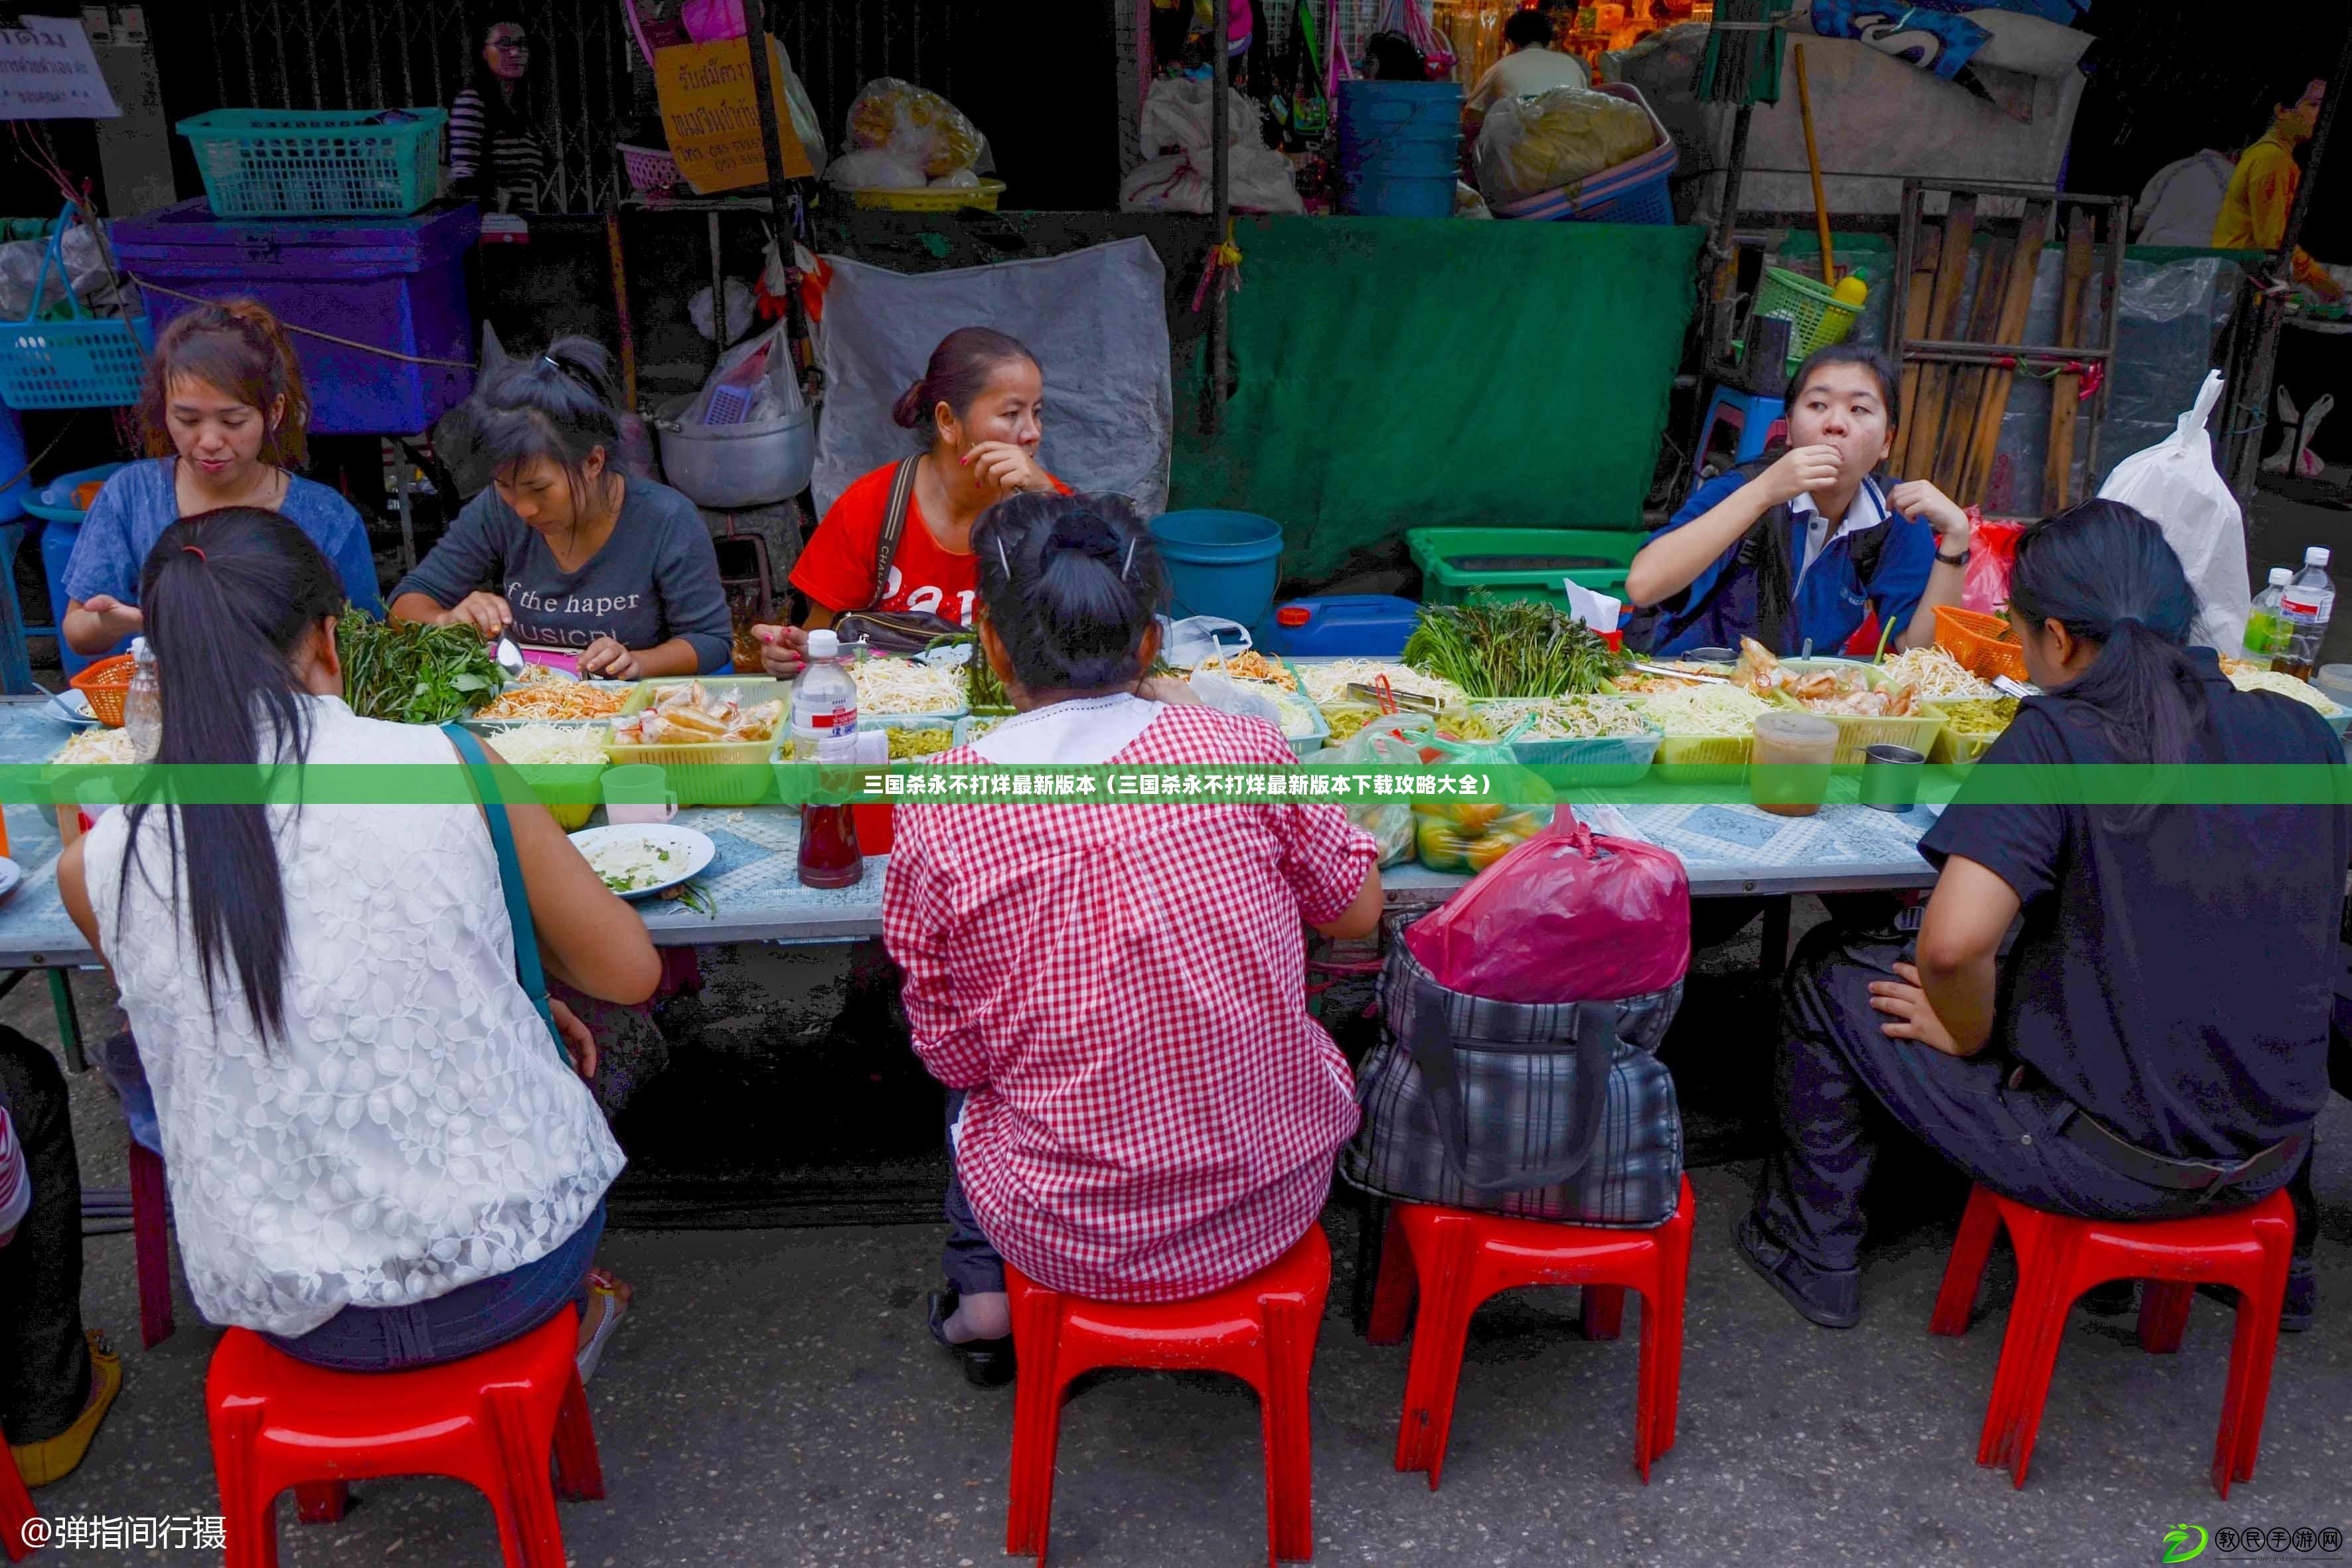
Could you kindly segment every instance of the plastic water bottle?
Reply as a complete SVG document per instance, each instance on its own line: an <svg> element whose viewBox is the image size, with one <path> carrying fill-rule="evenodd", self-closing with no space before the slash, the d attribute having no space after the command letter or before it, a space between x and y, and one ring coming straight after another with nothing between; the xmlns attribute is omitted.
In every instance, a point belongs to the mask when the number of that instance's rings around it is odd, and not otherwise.
<svg viewBox="0 0 2352 1568"><path fill-rule="evenodd" d="M2281 609L2287 629L2286 647L2273 657L2272 670L2308 680L2315 670L2324 637L2332 613L2335 594L2328 566L2330 552L2326 548L2315 546L2306 550L2304 569L2282 593Z"/></svg>
<svg viewBox="0 0 2352 1568"><path fill-rule="evenodd" d="M124 724L136 763L152 763L160 750L163 728L163 710L160 675L154 656L145 637L134 638L131 649L135 668L124 702Z"/></svg>
<svg viewBox="0 0 2352 1568"><path fill-rule="evenodd" d="M2292 583L2294 572L2288 567L2274 567L2269 570L2267 587L2256 596L2251 607L2243 639L2244 656L2251 661L2265 664L2286 650L2288 637L2281 604L2284 590Z"/></svg>
<svg viewBox="0 0 2352 1568"><path fill-rule="evenodd" d="M790 721L794 762L853 766L856 763L857 698L856 682L841 660L837 634L828 628L809 632L805 667L793 684ZM803 886L824 889L853 886L863 877L863 864L848 805L803 805L797 877Z"/></svg>

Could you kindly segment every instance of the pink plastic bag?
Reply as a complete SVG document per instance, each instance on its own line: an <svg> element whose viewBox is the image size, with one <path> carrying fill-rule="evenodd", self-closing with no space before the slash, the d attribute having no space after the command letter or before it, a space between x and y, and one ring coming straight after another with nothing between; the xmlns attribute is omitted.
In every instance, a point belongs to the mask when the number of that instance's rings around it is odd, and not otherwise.
<svg viewBox="0 0 2352 1568"><path fill-rule="evenodd" d="M678 14L688 37L696 44L745 37L746 29L741 0L688 0Z"/></svg>
<svg viewBox="0 0 2352 1568"><path fill-rule="evenodd" d="M1562 808L1552 827L1508 852L1439 910L1407 928L1403 937L1413 956L1443 986L1465 994L1518 1004L1613 1001L1664 990L1684 977L1690 957L1690 910L1686 872L1675 854L1644 842L1594 834Z"/></svg>
<svg viewBox="0 0 2352 1568"><path fill-rule="evenodd" d="M2024 529L2022 524L1988 521L1978 524L1973 531L1969 563L1964 581L1963 607L1979 614L2005 613L2017 542Z"/></svg>

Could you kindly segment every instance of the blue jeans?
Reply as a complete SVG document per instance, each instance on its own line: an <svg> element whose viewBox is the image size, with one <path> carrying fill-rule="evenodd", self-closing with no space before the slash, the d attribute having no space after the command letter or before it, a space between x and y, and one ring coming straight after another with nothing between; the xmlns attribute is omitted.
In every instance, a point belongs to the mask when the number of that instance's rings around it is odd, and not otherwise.
<svg viewBox="0 0 2352 1568"><path fill-rule="evenodd" d="M586 1312L586 1279L607 1215L602 1199L576 1232L541 1259L415 1305L393 1308L345 1307L320 1327L296 1338L263 1335L274 1347L299 1360L331 1370L360 1372L401 1370L456 1361L508 1342L542 1325L568 1305Z"/></svg>

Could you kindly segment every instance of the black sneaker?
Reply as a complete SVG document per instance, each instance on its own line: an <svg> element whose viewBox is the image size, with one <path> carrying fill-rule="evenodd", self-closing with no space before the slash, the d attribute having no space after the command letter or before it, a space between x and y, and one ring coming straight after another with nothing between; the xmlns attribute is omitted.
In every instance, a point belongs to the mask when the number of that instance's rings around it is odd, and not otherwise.
<svg viewBox="0 0 2352 1568"><path fill-rule="evenodd" d="M1743 1258L1805 1319L1826 1329L1849 1329L1859 1323L1859 1269L1825 1270L1815 1268L1771 1238L1759 1216L1752 1211L1743 1216L1735 1227L1734 1245Z"/></svg>
<svg viewBox="0 0 2352 1568"><path fill-rule="evenodd" d="M955 1342L946 1338L945 1324L958 1308L960 1296L953 1289L931 1293L929 1301L928 1325L932 1337L959 1361L968 1382L976 1387L991 1390L1012 1384L1015 1374L1014 1341L1010 1337Z"/></svg>
<svg viewBox="0 0 2352 1568"><path fill-rule="evenodd" d="M2310 1329L2315 1317L2316 1293L2315 1262L2307 1257L2292 1258L2279 1326L2282 1332L2300 1332ZM2235 1310L2239 1293L2230 1287L2203 1283L2197 1288L2200 1294Z"/></svg>

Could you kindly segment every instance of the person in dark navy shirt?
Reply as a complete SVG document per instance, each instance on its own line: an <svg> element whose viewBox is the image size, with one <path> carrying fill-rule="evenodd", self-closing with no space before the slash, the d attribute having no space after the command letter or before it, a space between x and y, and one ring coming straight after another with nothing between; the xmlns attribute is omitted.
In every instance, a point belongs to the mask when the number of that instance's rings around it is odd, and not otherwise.
<svg viewBox="0 0 2352 1568"><path fill-rule="evenodd" d="M2151 1218L2243 1206L2286 1184L2303 1161L2326 1093L2333 972L2352 839L2342 744L2312 710L2282 695L2236 690L2210 649L2184 647L2198 605L2177 557L2154 523L2126 505L2096 500L2040 522L2020 538L2010 606L2029 671L2048 694L2030 699L1920 847L1941 874L1923 915L1885 932L1822 927L1807 938L1786 987L1779 1082L1781 1142L1738 1238L1744 1256L1811 1321L1838 1328L1857 1321L1862 1190L1873 1159L1872 1099L1978 1181L2032 1207L2083 1217ZM2161 774L2135 774L2122 804L2091 804L2103 765L2188 763L2212 769L2255 763L2310 765L2315 804L2173 804ZM2022 914L2013 950L1997 963L2005 936Z"/></svg>
<svg viewBox="0 0 2352 1568"><path fill-rule="evenodd" d="M1874 475L1891 451L1900 415L1896 373L1883 353L1863 345L1837 344L1815 352L1792 378L1788 404L1790 449L1774 459L1748 466L1703 485L1633 558L1625 584L1630 600L1644 609L1628 640L1661 657L1701 647L1734 647L1747 637L1782 655L1836 655L1874 610L1899 649L1933 642L1935 605L1960 605L1972 525L1969 514L1926 480L1885 484Z"/></svg>

